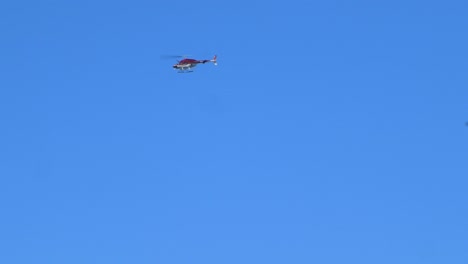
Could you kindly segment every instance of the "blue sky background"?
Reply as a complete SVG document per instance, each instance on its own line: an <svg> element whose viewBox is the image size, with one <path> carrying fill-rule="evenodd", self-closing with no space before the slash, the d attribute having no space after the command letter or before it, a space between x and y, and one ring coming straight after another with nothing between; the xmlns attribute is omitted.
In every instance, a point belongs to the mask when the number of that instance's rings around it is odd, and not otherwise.
<svg viewBox="0 0 468 264"><path fill-rule="evenodd" d="M0 263L159 263L163 264L340 263L425 263L468 263L468 126L467 53L468 2L460 0L328 1L209 1L3 1L0 5L1 40L0 45ZM171 67L174 60L160 60L160 55L185 54L201 59L219 55L219 66L200 65L193 74L177 74Z"/></svg>

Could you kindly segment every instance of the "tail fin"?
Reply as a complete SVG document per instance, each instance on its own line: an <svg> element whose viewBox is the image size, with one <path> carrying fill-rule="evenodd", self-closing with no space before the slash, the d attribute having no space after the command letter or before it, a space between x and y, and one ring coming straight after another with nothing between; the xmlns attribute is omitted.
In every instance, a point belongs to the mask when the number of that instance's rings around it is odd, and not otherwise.
<svg viewBox="0 0 468 264"><path fill-rule="evenodd" d="M210 61L214 63L214 65L217 65L217 55L214 55L213 59Z"/></svg>

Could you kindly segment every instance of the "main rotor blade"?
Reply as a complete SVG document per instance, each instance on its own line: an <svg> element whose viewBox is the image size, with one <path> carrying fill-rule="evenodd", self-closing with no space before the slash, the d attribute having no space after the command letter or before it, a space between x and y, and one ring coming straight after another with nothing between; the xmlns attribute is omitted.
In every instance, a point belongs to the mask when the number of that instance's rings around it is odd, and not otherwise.
<svg viewBox="0 0 468 264"><path fill-rule="evenodd" d="M181 58L185 58L188 56L186 55L161 55L160 58L163 59L168 59Z"/></svg>

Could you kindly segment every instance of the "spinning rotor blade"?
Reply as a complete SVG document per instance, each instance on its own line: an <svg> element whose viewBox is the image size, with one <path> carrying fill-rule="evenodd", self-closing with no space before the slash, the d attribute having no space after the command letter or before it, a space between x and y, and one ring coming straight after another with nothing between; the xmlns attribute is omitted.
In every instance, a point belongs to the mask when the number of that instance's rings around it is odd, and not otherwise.
<svg viewBox="0 0 468 264"><path fill-rule="evenodd" d="M189 55L161 55L160 58L163 59L170 59L181 58L185 58Z"/></svg>

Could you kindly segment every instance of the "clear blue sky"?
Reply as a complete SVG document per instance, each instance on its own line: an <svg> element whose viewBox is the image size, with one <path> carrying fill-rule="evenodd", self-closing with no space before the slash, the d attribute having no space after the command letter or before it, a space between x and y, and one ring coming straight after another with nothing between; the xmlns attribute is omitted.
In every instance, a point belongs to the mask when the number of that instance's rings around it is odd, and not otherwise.
<svg viewBox="0 0 468 264"><path fill-rule="evenodd" d="M460 0L328 1L218 1L210 0L186 1L31 1L3 1L0 5L0 263L17 264L35 263L56 264L108 263L211 264L355 263L360 264L468 264L468 118L468 17L468 2ZM219 65L200 65L193 74L177 74L171 67L174 60L160 60L161 55L188 54L200 60L219 55Z"/></svg>

